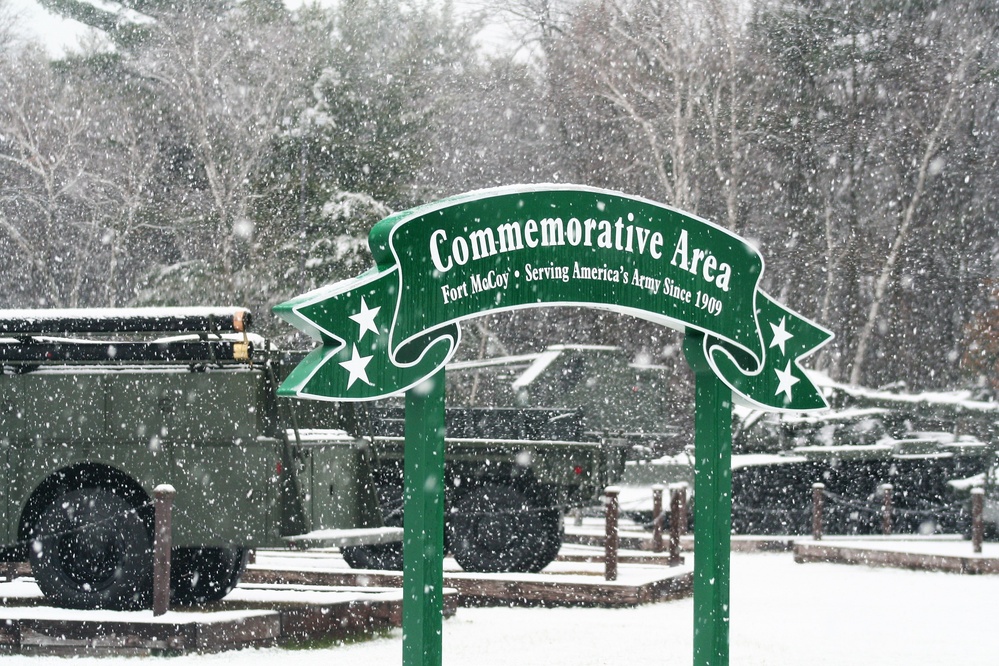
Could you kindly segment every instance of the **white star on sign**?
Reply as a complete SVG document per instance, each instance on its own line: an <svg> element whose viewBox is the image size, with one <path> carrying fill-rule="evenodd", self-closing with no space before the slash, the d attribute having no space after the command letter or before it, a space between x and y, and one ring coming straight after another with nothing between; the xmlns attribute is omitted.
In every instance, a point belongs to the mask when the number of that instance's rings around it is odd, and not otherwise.
<svg viewBox="0 0 999 666"><path fill-rule="evenodd" d="M379 332L378 327L375 325L374 320L380 310L380 306L369 309L363 297L361 298L361 308L358 313L350 316L349 318L357 323L360 329L358 341L362 340L366 332L370 330L377 336Z"/></svg>
<svg viewBox="0 0 999 666"><path fill-rule="evenodd" d="M359 379L369 385L373 386L372 382L368 379L366 367L374 356L360 356L357 349L356 344L353 344L352 357L347 361L342 362L339 364L349 372L347 387L349 389L355 381Z"/></svg>
<svg viewBox="0 0 999 666"><path fill-rule="evenodd" d="M792 399L791 390L793 386L800 381L799 378L794 377L791 372L791 360L788 360L785 370L775 369L779 382L778 387L774 395L785 393L789 401Z"/></svg>
<svg viewBox="0 0 999 666"><path fill-rule="evenodd" d="M779 346L780 350L782 354L786 353L785 348L785 342L794 337L792 334L788 333L785 327L786 325L786 317L782 317L779 325L774 325L771 321L770 325L774 335L769 347Z"/></svg>

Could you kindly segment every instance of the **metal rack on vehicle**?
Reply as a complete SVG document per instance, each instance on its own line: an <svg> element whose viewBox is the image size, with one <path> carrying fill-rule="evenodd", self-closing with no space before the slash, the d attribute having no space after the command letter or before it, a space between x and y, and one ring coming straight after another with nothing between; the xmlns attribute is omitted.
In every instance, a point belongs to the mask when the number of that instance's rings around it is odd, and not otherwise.
<svg viewBox="0 0 999 666"><path fill-rule="evenodd" d="M0 366L9 366L22 370L45 364L74 364L114 363L121 364L158 363L215 364L251 362L255 347L247 335L251 320L250 312L242 308L118 308L95 310L0 310ZM152 337L168 333L172 337Z"/></svg>

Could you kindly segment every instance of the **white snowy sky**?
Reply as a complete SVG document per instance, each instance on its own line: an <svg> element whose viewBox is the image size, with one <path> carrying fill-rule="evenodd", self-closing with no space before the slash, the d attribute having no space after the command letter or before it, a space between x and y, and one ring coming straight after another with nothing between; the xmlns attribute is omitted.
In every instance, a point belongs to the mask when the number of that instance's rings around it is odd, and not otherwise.
<svg viewBox="0 0 999 666"><path fill-rule="evenodd" d="M41 43L49 54L57 58L63 56L68 49L76 49L89 30L77 21L70 21L54 15L43 8L34 0L7 0L8 9L17 17L21 40Z"/></svg>

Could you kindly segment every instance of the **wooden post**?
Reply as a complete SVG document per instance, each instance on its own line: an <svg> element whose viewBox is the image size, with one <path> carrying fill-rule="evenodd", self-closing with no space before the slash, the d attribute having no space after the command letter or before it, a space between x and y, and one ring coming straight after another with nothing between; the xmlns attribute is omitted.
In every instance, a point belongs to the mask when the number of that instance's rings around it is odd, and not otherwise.
<svg viewBox="0 0 999 666"><path fill-rule="evenodd" d="M687 494L690 490L690 486L686 481L682 481L676 485L680 492L680 510L676 516L680 522L680 536L682 536L690 531L690 515L687 506Z"/></svg>
<svg viewBox="0 0 999 666"><path fill-rule="evenodd" d="M822 539L823 527L824 494L826 486L822 483L813 483L812 488L812 539L817 541Z"/></svg>
<svg viewBox="0 0 999 666"><path fill-rule="evenodd" d="M891 535L892 531L893 513L893 485L886 483L881 486L882 494L882 531L884 535Z"/></svg>
<svg viewBox="0 0 999 666"><path fill-rule="evenodd" d="M670 500L670 521L668 566L677 566L684 563L684 559L680 553L680 537L686 530L686 486L681 483L671 487Z"/></svg>
<svg viewBox="0 0 999 666"><path fill-rule="evenodd" d="M689 485L685 482L681 482L676 484L678 491L679 502L678 519L678 532L681 537L685 535L689 532L688 512L688 497Z"/></svg>
<svg viewBox="0 0 999 666"><path fill-rule="evenodd" d="M620 488L610 486L605 489L606 504L605 564L605 580L612 581L617 580L619 536L618 524L619 502Z"/></svg>
<svg viewBox="0 0 999 666"><path fill-rule="evenodd" d="M653 518L652 551L658 553L663 552L663 498L664 486L660 484L656 484L652 486L653 498L653 508L652 512Z"/></svg>
<svg viewBox="0 0 999 666"><path fill-rule="evenodd" d="M981 553L984 534L983 514L984 494L984 489L979 487L971 490L972 537L973 553Z"/></svg>
<svg viewBox="0 0 999 666"><path fill-rule="evenodd" d="M172 544L172 508L176 493L175 487L168 484L160 484L154 488L154 505L153 612L154 616L164 615L169 609L170 601L170 556Z"/></svg>

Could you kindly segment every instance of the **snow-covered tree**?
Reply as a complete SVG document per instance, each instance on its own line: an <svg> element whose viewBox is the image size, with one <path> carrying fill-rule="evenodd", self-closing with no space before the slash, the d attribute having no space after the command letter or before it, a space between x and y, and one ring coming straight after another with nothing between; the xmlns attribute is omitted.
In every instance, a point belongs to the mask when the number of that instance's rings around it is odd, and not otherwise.
<svg viewBox="0 0 999 666"><path fill-rule="evenodd" d="M0 189L0 242L4 245L2 278L11 304L60 306L120 304L139 265L129 259L146 255L132 251L149 243L138 242L137 232L149 223L144 216L146 194L158 153L156 144L143 129L136 98L129 100L120 88L106 86L92 62L67 63L56 69L39 54L30 50L0 62Z"/></svg>
<svg viewBox="0 0 999 666"><path fill-rule="evenodd" d="M999 396L999 285L994 283L990 296L988 307L977 315L968 326L962 363L965 370L977 380L989 386Z"/></svg>
<svg viewBox="0 0 999 666"><path fill-rule="evenodd" d="M239 5L221 14L209 8L157 15L159 28L138 61L136 68L152 81L162 113L176 129L177 148L189 156L182 168L191 186L185 188L186 199L177 206L178 217L190 221L177 229L186 236L178 241L187 257L215 265L218 284L216 291L240 298L256 289L236 281L237 270L246 263L254 234L256 193L255 186L267 166L274 136L289 111L291 101L302 87L303 64L295 48L295 27L286 15L261 17Z"/></svg>
<svg viewBox="0 0 999 666"><path fill-rule="evenodd" d="M986 68L997 16L986 4L947 2L909 4L811 0L793 3L763 3L753 23L761 72L769 92L756 155L762 195L753 225L766 244L788 249L773 253L771 264L784 279L770 287L804 310L816 306L809 293L819 296L815 315L834 329L838 337L820 359L832 374L854 382L879 383L912 366L913 356L933 361L920 381L933 381L933 373L955 367L960 330L967 313L940 295L964 286L945 264L948 256L969 256L980 250L976 232L956 232L951 202L965 196L966 184L982 173L963 146L985 128L970 123L996 93ZM939 252L944 237L955 251ZM941 266L927 275L926 262ZM892 372L888 357L901 360Z"/></svg>
<svg viewBox="0 0 999 666"><path fill-rule="evenodd" d="M0 55L2 57L8 54L15 40L17 24L17 16L9 0L0 0Z"/></svg>

